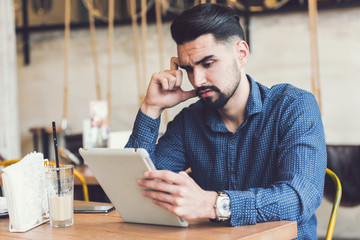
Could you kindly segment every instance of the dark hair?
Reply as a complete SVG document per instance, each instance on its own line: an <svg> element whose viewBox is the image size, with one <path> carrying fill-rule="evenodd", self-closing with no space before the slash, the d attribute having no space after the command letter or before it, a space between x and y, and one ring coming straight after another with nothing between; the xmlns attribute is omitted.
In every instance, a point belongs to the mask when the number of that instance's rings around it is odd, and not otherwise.
<svg viewBox="0 0 360 240"><path fill-rule="evenodd" d="M244 39L244 32L239 22L239 18L234 10L224 5L214 4L200 4L183 12L175 18L171 25L171 32L173 40L179 45L194 40L200 36L206 34L211 34L215 37L216 41L225 41L234 36L238 36L242 39Z"/></svg>

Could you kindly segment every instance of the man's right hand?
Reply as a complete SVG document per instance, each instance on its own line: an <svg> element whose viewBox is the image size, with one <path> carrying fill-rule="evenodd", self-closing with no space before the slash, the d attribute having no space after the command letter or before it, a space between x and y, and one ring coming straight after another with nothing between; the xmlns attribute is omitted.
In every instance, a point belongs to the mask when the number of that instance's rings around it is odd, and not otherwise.
<svg viewBox="0 0 360 240"><path fill-rule="evenodd" d="M159 117L164 109L173 107L180 103L189 99L196 96L195 90L188 91L184 91L181 89L182 79L182 71L178 69L178 58L172 56L170 63L170 70L167 70L153 74L150 81L144 101L142 103L140 108L143 113L155 119Z"/></svg>

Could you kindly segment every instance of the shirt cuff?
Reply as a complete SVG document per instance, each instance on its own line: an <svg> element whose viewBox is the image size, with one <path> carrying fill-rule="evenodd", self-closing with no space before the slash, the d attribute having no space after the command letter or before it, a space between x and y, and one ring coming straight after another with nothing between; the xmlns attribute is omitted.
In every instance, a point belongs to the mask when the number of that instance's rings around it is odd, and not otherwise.
<svg viewBox="0 0 360 240"><path fill-rule="evenodd" d="M248 225L255 224L256 224L256 214L255 201L255 197L253 193L249 191L223 191L225 192L229 195L231 204L231 218L230 222L232 226Z"/></svg>
<svg viewBox="0 0 360 240"><path fill-rule="evenodd" d="M142 113L140 109L139 110L134 124L133 133L134 137L139 140L148 143L156 143L158 136L159 129L160 125L160 117L154 119L143 113Z"/></svg>

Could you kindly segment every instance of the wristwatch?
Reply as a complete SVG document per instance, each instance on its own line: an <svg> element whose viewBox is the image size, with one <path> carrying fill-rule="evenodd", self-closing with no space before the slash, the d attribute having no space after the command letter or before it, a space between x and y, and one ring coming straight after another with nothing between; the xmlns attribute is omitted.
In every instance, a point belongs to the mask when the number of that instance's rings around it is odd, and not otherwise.
<svg viewBox="0 0 360 240"><path fill-rule="evenodd" d="M231 207L229 195L224 192L218 192L218 196L215 204L214 207L216 211L216 216L217 216L216 220L219 221L225 221L230 219L231 213Z"/></svg>

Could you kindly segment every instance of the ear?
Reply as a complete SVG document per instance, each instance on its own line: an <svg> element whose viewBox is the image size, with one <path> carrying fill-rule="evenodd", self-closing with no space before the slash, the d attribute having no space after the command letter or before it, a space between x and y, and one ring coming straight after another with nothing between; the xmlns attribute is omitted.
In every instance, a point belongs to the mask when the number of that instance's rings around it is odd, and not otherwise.
<svg viewBox="0 0 360 240"><path fill-rule="evenodd" d="M238 56L239 61L242 67L243 66L247 63L247 62L249 55L249 48L247 44L244 40L238 40L236 43L236 49Z"/></svg>

